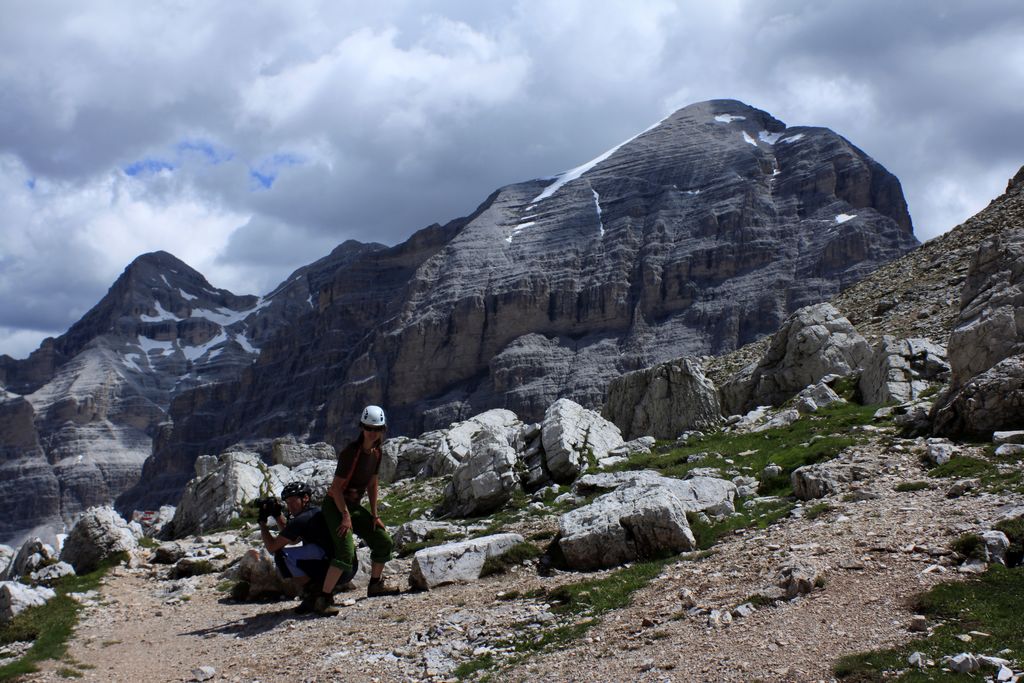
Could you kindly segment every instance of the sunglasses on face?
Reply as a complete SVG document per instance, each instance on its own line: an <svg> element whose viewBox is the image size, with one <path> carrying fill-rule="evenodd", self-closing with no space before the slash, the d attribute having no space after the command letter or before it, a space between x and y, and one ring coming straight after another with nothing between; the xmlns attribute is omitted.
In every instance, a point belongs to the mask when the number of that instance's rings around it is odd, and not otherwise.
<svg viewBox="0 0 1024 683"><path fill-rule="evenodd" d="M370 426L365 424L361 426L362 430L370 432L382 432L385 430L385 426Z"/></svg>

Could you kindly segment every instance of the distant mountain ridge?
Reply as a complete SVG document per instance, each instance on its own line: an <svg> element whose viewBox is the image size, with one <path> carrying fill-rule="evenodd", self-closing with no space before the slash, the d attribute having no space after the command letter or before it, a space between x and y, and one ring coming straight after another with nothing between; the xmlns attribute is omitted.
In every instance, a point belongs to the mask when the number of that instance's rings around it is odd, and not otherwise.
<svg viewBox="0 0 1024 683"><path fill-rule="evenodd" d="M176 500L197 455L243 441L261 449L277 435L340 442L350 435L353 417L365 402L386 405L395 433L417 433L497 406L534 421L553 400L564 395L588 406L600 405L607 382L621 373L685 354L719 354L774 331L790 311L833 295L918 245L898 180L847 140L824 128L790 127L764 112L730 99L693 104L587 164L551 179L527 181L497 189L471 216L421 230L397 247L346 242L326 258L299 270L266 297L240 297L208 286L200 275L167 254L146 255L133 263L133 295L103 301L63 336L21 362L0 358L0 379L10 391L31 396L6 401L24 432L25 410L12 408L21 399L33 404L39 448L13 448L6 464L47 461L34 469L57 498L28 516L9 511L19 528L72 515L89 496L71 491L53 471L57 426L42 415L39 391L60 394L55 378L83 354L106 349L108 365L127 379L94 385L132 402L136 408L84 419L83 426L132 424L132 462L152 443L140 481L118 500L122 511ZM129 467L106 483L108 496L129 479Z"/></svg>

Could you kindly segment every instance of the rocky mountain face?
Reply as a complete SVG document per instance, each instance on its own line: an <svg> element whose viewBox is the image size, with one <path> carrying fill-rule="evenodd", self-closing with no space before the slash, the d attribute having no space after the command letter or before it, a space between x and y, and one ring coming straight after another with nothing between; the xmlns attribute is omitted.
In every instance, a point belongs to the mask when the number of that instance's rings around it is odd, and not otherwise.
<svg viewBox="0 0 1024 683"><path fill-rule="evenodd" d="M846 140L825 128L789 128L768 114L732 100L718 100L689 106L593 161L554 178L515 184L497 190L470 217L421 231L406 242L340 268L321 292L318 311L264 346L257 362L236 381L201 387L180 396L171 407L174 430L160 435L139 486L119 503L123 509L173 500L187 479L194 456L240 442L291 433L308 440L345 441L363 404L386 404L395 432L412 434L446 425L492 407L506 408L528 420L537 420L557 397L568 397L590 408L602 404L607 383L618 374L682 355L726 352L773 331L792 310L829 297L917 245L898 180Z"/></svg>
<svg viewBox="0 0 1024 683"><path fill-rule="evenodd" d="M374 246L344 244L332 255L301 270L266 297L240 296L212 287L202 275L168 253L160 252L139 256L118 279L104 298L63 336L48 340L24 362L0 356L0 384L6 387L0 407L0 538L15 538L41 526L58 530L91 505L107 503L139 480L143 462L151 454L153 439L167 422L171 400L195 387L236 378L252 364L261 347L282 328L313 309L325 275L352 254L361 254Z"/></svg>
<svg viewBox="0 0 1024 683"><path fill-rule="evenodd" d="M167 254L146 255L133 263L100 304L64 336L48 342L27 361L0 360L0 382L32 406L34 435L8 461L10 468L32 465L49 517L15 518L0 535L76 514L82 505L115 496L133 481L139 481L118 503L123 512L175 501L192 472L195 457L237 444L265 451L271 439L290 434L303 441L345 442L360 408L371 401L388 407L393 433L418 434L499 406L533 422L560 396L590 407L601 406L608 383L620 374L684 355L722 353L770 333L795 309L832 296L917 245L898 180L848 141L824 128L792 127L738 101L717 100L691 105L595 159L556 177L515 184L497 190L469 217L425 228L394 248L350 242L295 274L267 297L240 297L210 287L200 275Z"/></svg>

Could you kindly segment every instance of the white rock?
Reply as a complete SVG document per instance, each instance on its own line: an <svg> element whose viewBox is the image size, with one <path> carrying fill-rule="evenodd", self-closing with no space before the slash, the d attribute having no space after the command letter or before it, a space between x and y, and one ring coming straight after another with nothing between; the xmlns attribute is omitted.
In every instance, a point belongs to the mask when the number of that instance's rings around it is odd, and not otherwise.
<svg viewBox="0 0 1024 683"><path fill-rule="evenodd" d="M556 482L570 482L590 465L590 457L598 467L609 456L609 451L622 445L623 441L619 428L593 411L588 410L568 399L559 399L547 409L542 427L542 438L547 468Z"/></svg>
<svg viewBox="0 0 1024 683"><path fill-rule="evenodd" d="M272 444L271 459L274 464L280 464L292 469L303 463L318 460L325 460L336 461L337 455L333 446L324 442L320 442L312 444L299 443L291 436L275 439Z"/></svg>
<svg viewBox="0 0 1024 683"><path fill-rule="evenodd" d="M423 549L414 555L410 577L410 586L419 589L430 589L444 584L472 582L477 580L487 558L500 556L513 547L524 542L523 537L517 534L499 534Z"/></svg>
<svg viewBox="0 0 1024 683"><path fill-rule="evenodd" d="M201 468L197 459L197 472L204 471L187 484L170 524L174 538L181 538L185 536L224 526L241 513L244 504L267 495L278 495L284 483L281 478L280 466L271 467L262 462L258 454L252 452L233 451L222 454L212 462L207 456Z"/></svg>
<svg viewBox="0 0 1024 683"><path fill-rule="evenodd" d="M983 532L982 537L986 546L986 552L989 562L1001 564L1005 565L1010 542L1007 536L1002 531L994 530Z"/></svg>
<svg viewBox="0 0 1024 683"><path fill-rule="evenodd" d="M741 412L753 405L780 405L805 387L815 384L829 374L848 375L859 369L872 354L867 342L838 310L830 304L824 303L805 307L793 313L771 339L769 346L761 360L744 368L721 387L723 408L729 413Z"/></svg>
<svg viewBox="0 0 1024 683"><path fill-rule="evenodd" d="M6 545L0 544L0 581L4 578L8 568L13 560L15 555L15 550L11 547Z"/></svg>
<svg viewBox="0 0 1024 683"><path fill-rule="evenodd" d="M829 405L846 401L837 394L825 382L818 382L819 383L807 387L798 394L796 398L796 408L801 413L811 413Z"/></svg>
<svg viewBox="0 0 1024 683"><path fill-rule="evenodd" d="M926 455L929 461L936 466L944 464L957 455L957 449L953 443L948 439L942 438L929 438L926 443Z"/></svg>
<svg viewBox="0 0 1024 683"><path fill-rule="evenodd" d="M997 431L993 433L993 443L998 445L1005 444L1024 444L1024 430L1015 430L1011 431Z"/></svg>
<svg viewBox="0 0 1024 683"><path fill-rule="evenodd" d="M999 446L995 451L995 455L1002 457L1015 457L1024 454L1024 444L1012 443L1006 443Z"/></svg>
<svg viewBox="0 0 1024 683"><path fill-rule="evenodd" d="M203 682L212 679L216 674L215 668L210 666L201 666L191 671L192 681L196 681Z"/></svg>
<svg viewBox="0 0 1024 683"><path fill-rule="evenodd" d="M33 583L48 585L62 578L75 575L75 569L69 564L62 561L42 568L31 573L30 577Z"/></svg>
<svg viewBox="0 0 1024 683"><path fill-rule="evenodd" d="M61 560L71 564L77 573L82 574L96 569L104 559L121 552L129 552L138 547L138 543L127 522L112 507L97 507L88 509L75 525L65 542L60 556Z"/></svg>
<svg viewBox="0 0 1024 683"><path fill-rule="evenodd" d="M946 349L925 339L919 338L897 340L887 335L873 347L871 357L867 360L859 382L860 391L866 405L893 403L903 403L919 398L929 387L931 382L944 382L949 376L950 368L946 358Z"/></svg>
<svg viewBox="0 0 1024 683"><path fill-rule="evenodd" d="M616 566L636 559L655 556L665 552L673 553L691 549L695 546L695 540L686 519L687 503L671 486L636 482L599 497L590 504L562 515L559 520L559 545L570 567L578 569L591 569Z"/></svg>
<svg viewBox="0 0 1024 683"><path fill-rule="evenodd" d="M2 581L0 585L0 624L5 624L14 617L30 607L42 605L57 596L54 591L45 587L30 587L15 581Z"/></svg>
<svg viewBox="0 0 1024 683"><path fill-rule="evenodd" d="M974 655L969 653L961 653L949 659L949 665L952 670L958 673L972 673L976 671L980 668L980 663Z"/></svg>
<svg viewBox="0 0 1024 683"><path fill-rule="evenodd" d="M474 433L471 440L470 451L455 471L445 493L444 509L462 517L489 513L498 509L509 500L521 484L516 469L517 453L509 443L505 431L484 425Z"/></svg>

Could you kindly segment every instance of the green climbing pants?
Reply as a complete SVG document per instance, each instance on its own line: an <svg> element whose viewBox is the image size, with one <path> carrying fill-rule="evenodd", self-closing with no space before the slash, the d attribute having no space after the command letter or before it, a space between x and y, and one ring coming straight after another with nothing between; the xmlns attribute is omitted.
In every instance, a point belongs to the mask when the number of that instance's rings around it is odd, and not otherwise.
<svg viewBox="0 0 1024 683"><path fill-rule="evenodd" d="M387 530L374 526L374 519L370 512L359 504L347 504L352 523L352 529L342 538L338 538L337 529L342 521L342 516L332 497L328 495L324 499L321 509L326 521L333 543L333 556L330 564L343 570L348 570L352 568L351 562L355 552L355 544L354 535L358 535L369 547L371 552L371 561L375 563L385 563L392 558L394 543Z"/></svg>

